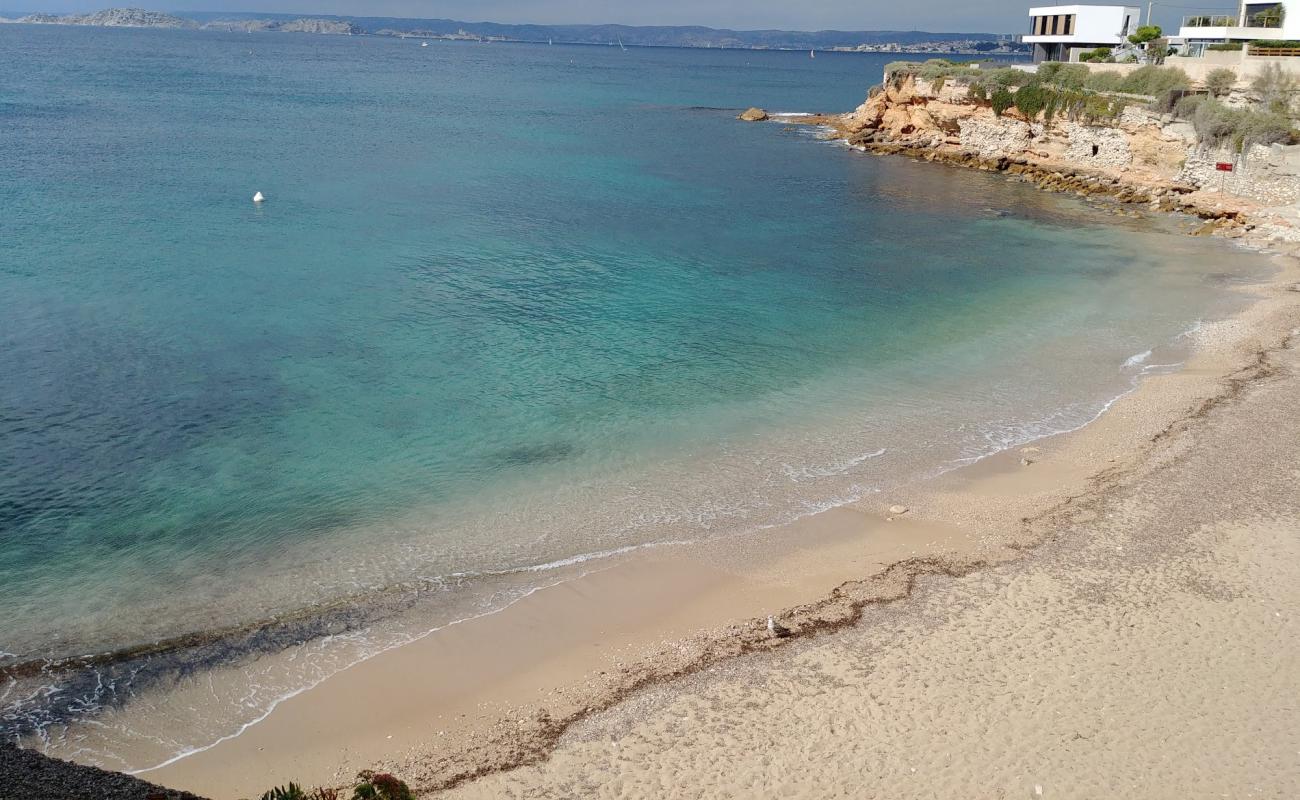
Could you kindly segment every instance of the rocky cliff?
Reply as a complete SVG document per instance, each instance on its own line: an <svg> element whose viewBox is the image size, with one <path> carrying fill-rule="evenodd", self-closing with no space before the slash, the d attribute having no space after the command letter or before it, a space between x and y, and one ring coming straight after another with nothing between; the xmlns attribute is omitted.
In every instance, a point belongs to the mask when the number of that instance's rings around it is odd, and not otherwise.
<svg viewBox="0 0 1300 800"><path fill-rule="evenodd" d="M874 90L866 102L849 114L813 118L856 149L884 154L899 153L930 161L942 161L1017 176L1048 190L1072 192L1083 196L1107 195L1126 203L1145 203L1156 209L1192 213L1213 222L1204 232L1240 236L1256 225L1272 225L1267 209L1300 201L1300 153L1286 154L1279 146L1250 148L1230 179L1215 171L1214 164L1232 156L1202 151L1190 126L1134 105L1126 108L1115 118L1098 124L1058 117L1049 124L1038 118L1030 121L1013 108L998 116L988 103L971 97L966 87L943 81L931 83L909 74L887 75L883 87Z"/></svg>

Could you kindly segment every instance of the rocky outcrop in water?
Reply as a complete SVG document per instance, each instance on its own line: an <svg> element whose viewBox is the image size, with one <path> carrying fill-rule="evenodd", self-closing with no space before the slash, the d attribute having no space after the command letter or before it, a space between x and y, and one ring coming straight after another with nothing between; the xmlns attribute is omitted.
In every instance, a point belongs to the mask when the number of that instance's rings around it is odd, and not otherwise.
<svg viewBox="0 0 1300 800"><path fill-rule="evenodd" d="M302 18L282 23L273 23L269 30L284 32L336 35L353 35L362 33L362 29L350 21L312 18Z"/></svg>

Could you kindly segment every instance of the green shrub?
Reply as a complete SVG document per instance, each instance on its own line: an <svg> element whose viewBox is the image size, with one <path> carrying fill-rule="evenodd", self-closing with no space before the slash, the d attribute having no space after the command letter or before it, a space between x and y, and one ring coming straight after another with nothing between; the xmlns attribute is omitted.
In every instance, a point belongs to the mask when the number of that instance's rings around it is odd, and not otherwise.
<svg viewBox="0 0 1300 800"><path fill-rule="evenodd" d="M994 112L996 117L1001 117L1005 111L1014 105L1014 98L1011 92L1005 87L999 86L990 94L990 103Z"/></svg>
<svg viewBox="0 0 1300 800"><path fill-rule="evenodd" d="M1111 48L1107 47L1099 47L1092 50L1081 53L1079 59L1082 62L1104 62L1111 58L1112 52Z"/></svg>
<svg viewBox="0 0 1300 800"><path fill-rule="evenodd" d="M1044 64L1040 69L1038 75L1043 82L1052 84L1065 89L1082 89L1087 81L1091 73L1087 67L1077 64Z"/></svg>
<svg viewBox="0 0 1300 800"><path fill-rule="evenodd" d="M1300 48L1300 41L1294 40L1257 40L1250 42L1251 48L1288 49Z"/></svg>
<svg viewBox="0 0 1300 800"><path fill-rule="evenodd" d="M1190 86L1190 79L1184 71L1176 67L1163 67L1148 65L1139 68L1124 78L1118 90L1126 93L1155 96L1177 89L1184 89Z"/></svg>
<svg viewBox="0 0 1300 800"><path fill-rule="evenodd" d="M1176 103L1174 107L1173 112L1178 118L1186 120L1192 119L1200 105L1210 99L1209 95L1198 94L1194 95L1186 95L1180 98Z"/></svg>
<svg viewBox="0 0 1300 800"><path fill-rule="evenodd" d="M1124 80L1124 76L1117 72L1096 72L1090 74L1085 83L1085 88L1093 91L1102 92L1112 92L1119 91L1120 87Z"/></svg>
<svg viewBox="0 0 1300 800"><path fill-rule="evenodd" d="M1266 64L1252 81L1251 87L1260 97L1262 103L1274 113L1285 114L1289 112L1292 98L1297 89L1296 77L1277 64Z"/></svg>
<svg viewBox="0 0 1300 800"><path fill-rule="evenodd" d="M1116 119L1122 112L1126 102L1120 98L1113 99L1097 94L1089 94L1084 98L1082 107L1077 115L1086 121L1091 123L1104 122Z"/></svg>
<svg viewBox="0 0 1300 800"><path fill-rule="evenodd" d="M1163 34L1162 28L1157 25L1144 25L1138 27L1133 34L1128 37L1130 43L1140 45L1147 43L1160 38Z"/></svg>
<svg viewBox="0 0 1300 800"><path fill-rule="evenodd" d="M1208 73L1205 79L1206 88L1213 96L1218 97L1224 96L1230 93L1237 80L1237 76L1234 70L1226 68L1216 68Z"/></svg>
<svg viewBox="0 0 1300 800"><path fill-rule="evenodd" d="M1213 98L1203 97L1198 101L1188 103L1181 108L1189 114L1200 143L1216 148L1228 147L1238 151L1251 144L1269 144L1292 141L1296 133L1289 118L1270 111L1229 108Z"/></svg>
<svg viewBox="0 0 1300 800"><path fill-rule="evenodd" d="M1219 43L1208 45L1205 50L1212 51L1218 51L1222 52L1235 51L1241 51L1243 48L1243 42L1228 42L1226 43Z"/></svg>
<svg viewBox="0 0 1300 800"><path fill-rule="evenodd" d="M973 75L979 73L978 69L974 68L945 59L931 59L924 62L897 61L889 63L885 69L886 74L897 76L906 75L913 75L921 80L932 82L936 80Z"/></svg>
<svg viewBox="0 0 1300 800"><path fill-rule="evenodd" d="M1056 94L1051 90L1037 83L1032 83L1019 88L1013 97L1015 107L1032 123L1047 107L1050 95Z"/></svg>
<svg viewBox="0 0 1300 800"><path fill-rule="evenodd" d="M261 795L261 800L339 800L338 792L331 788L318 788L306 793L298 784L290 782L287 786L275 788Z"/></svg>
<svg viewBox="0 0 1300 800"><path fill-rule="evenodd" d="M988 90L982 83L974 83L969 87L968 94L969 98L977 102L984 102L988 100Z"/></svg>

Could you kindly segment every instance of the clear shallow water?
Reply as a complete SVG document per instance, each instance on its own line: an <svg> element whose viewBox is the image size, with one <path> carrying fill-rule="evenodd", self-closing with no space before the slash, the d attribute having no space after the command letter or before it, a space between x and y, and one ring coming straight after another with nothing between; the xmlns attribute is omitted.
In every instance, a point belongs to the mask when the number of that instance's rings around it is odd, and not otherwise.
<svg viewBox="0 0 1300 800"><path fill-rule="evenodd" d="M1167 222L1124 221L992 176L850 153L816 141L808 128L733 121L748 104L784 112L845 110L857 105L888 59L865 56L456 44L375 39L0 26L0 560L0 665L120 649L179 635L225 628L400 584L440 597L425 615L431 624L495 607L546 579L547 570L511 572L647 543L700 538L782 521L1089 420L1152 365L1176 362L1179 332L1232 305L1224 287L1258 265L1225 249L1170 235ZM0 691L8 730L18 732L111 704L100 674L85 670L38 681L67 683L52 702L19 681ZM196 737L225 735L304 677L283 674ZM337 612L309 633L358 631L411 600L384 595L374 616ZM196 658L225 663L233 651L279 648L305 634L244 636ZM319 661L341 665L359 645Z"/></svg>

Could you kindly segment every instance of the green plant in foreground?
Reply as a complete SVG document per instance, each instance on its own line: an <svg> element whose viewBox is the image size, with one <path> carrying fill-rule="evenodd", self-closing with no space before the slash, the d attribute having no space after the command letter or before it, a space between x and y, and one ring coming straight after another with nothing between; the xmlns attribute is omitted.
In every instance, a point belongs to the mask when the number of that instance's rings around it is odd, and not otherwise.
<svg viewBox="0 0 1300 800"><path fill-rule="evenodd" d="M358 774L358 785L354 788L353 800L414 800L414 795L406 784L391 774L367 770Z"/></svg>
<svg viewBox="0 0 1300 800"><path fill-rule="evenodd" d="M261 796L261 800L308 800L308 796L300 786L294 783L290 782L287 786L274 788L266 792Z"/></svg>

